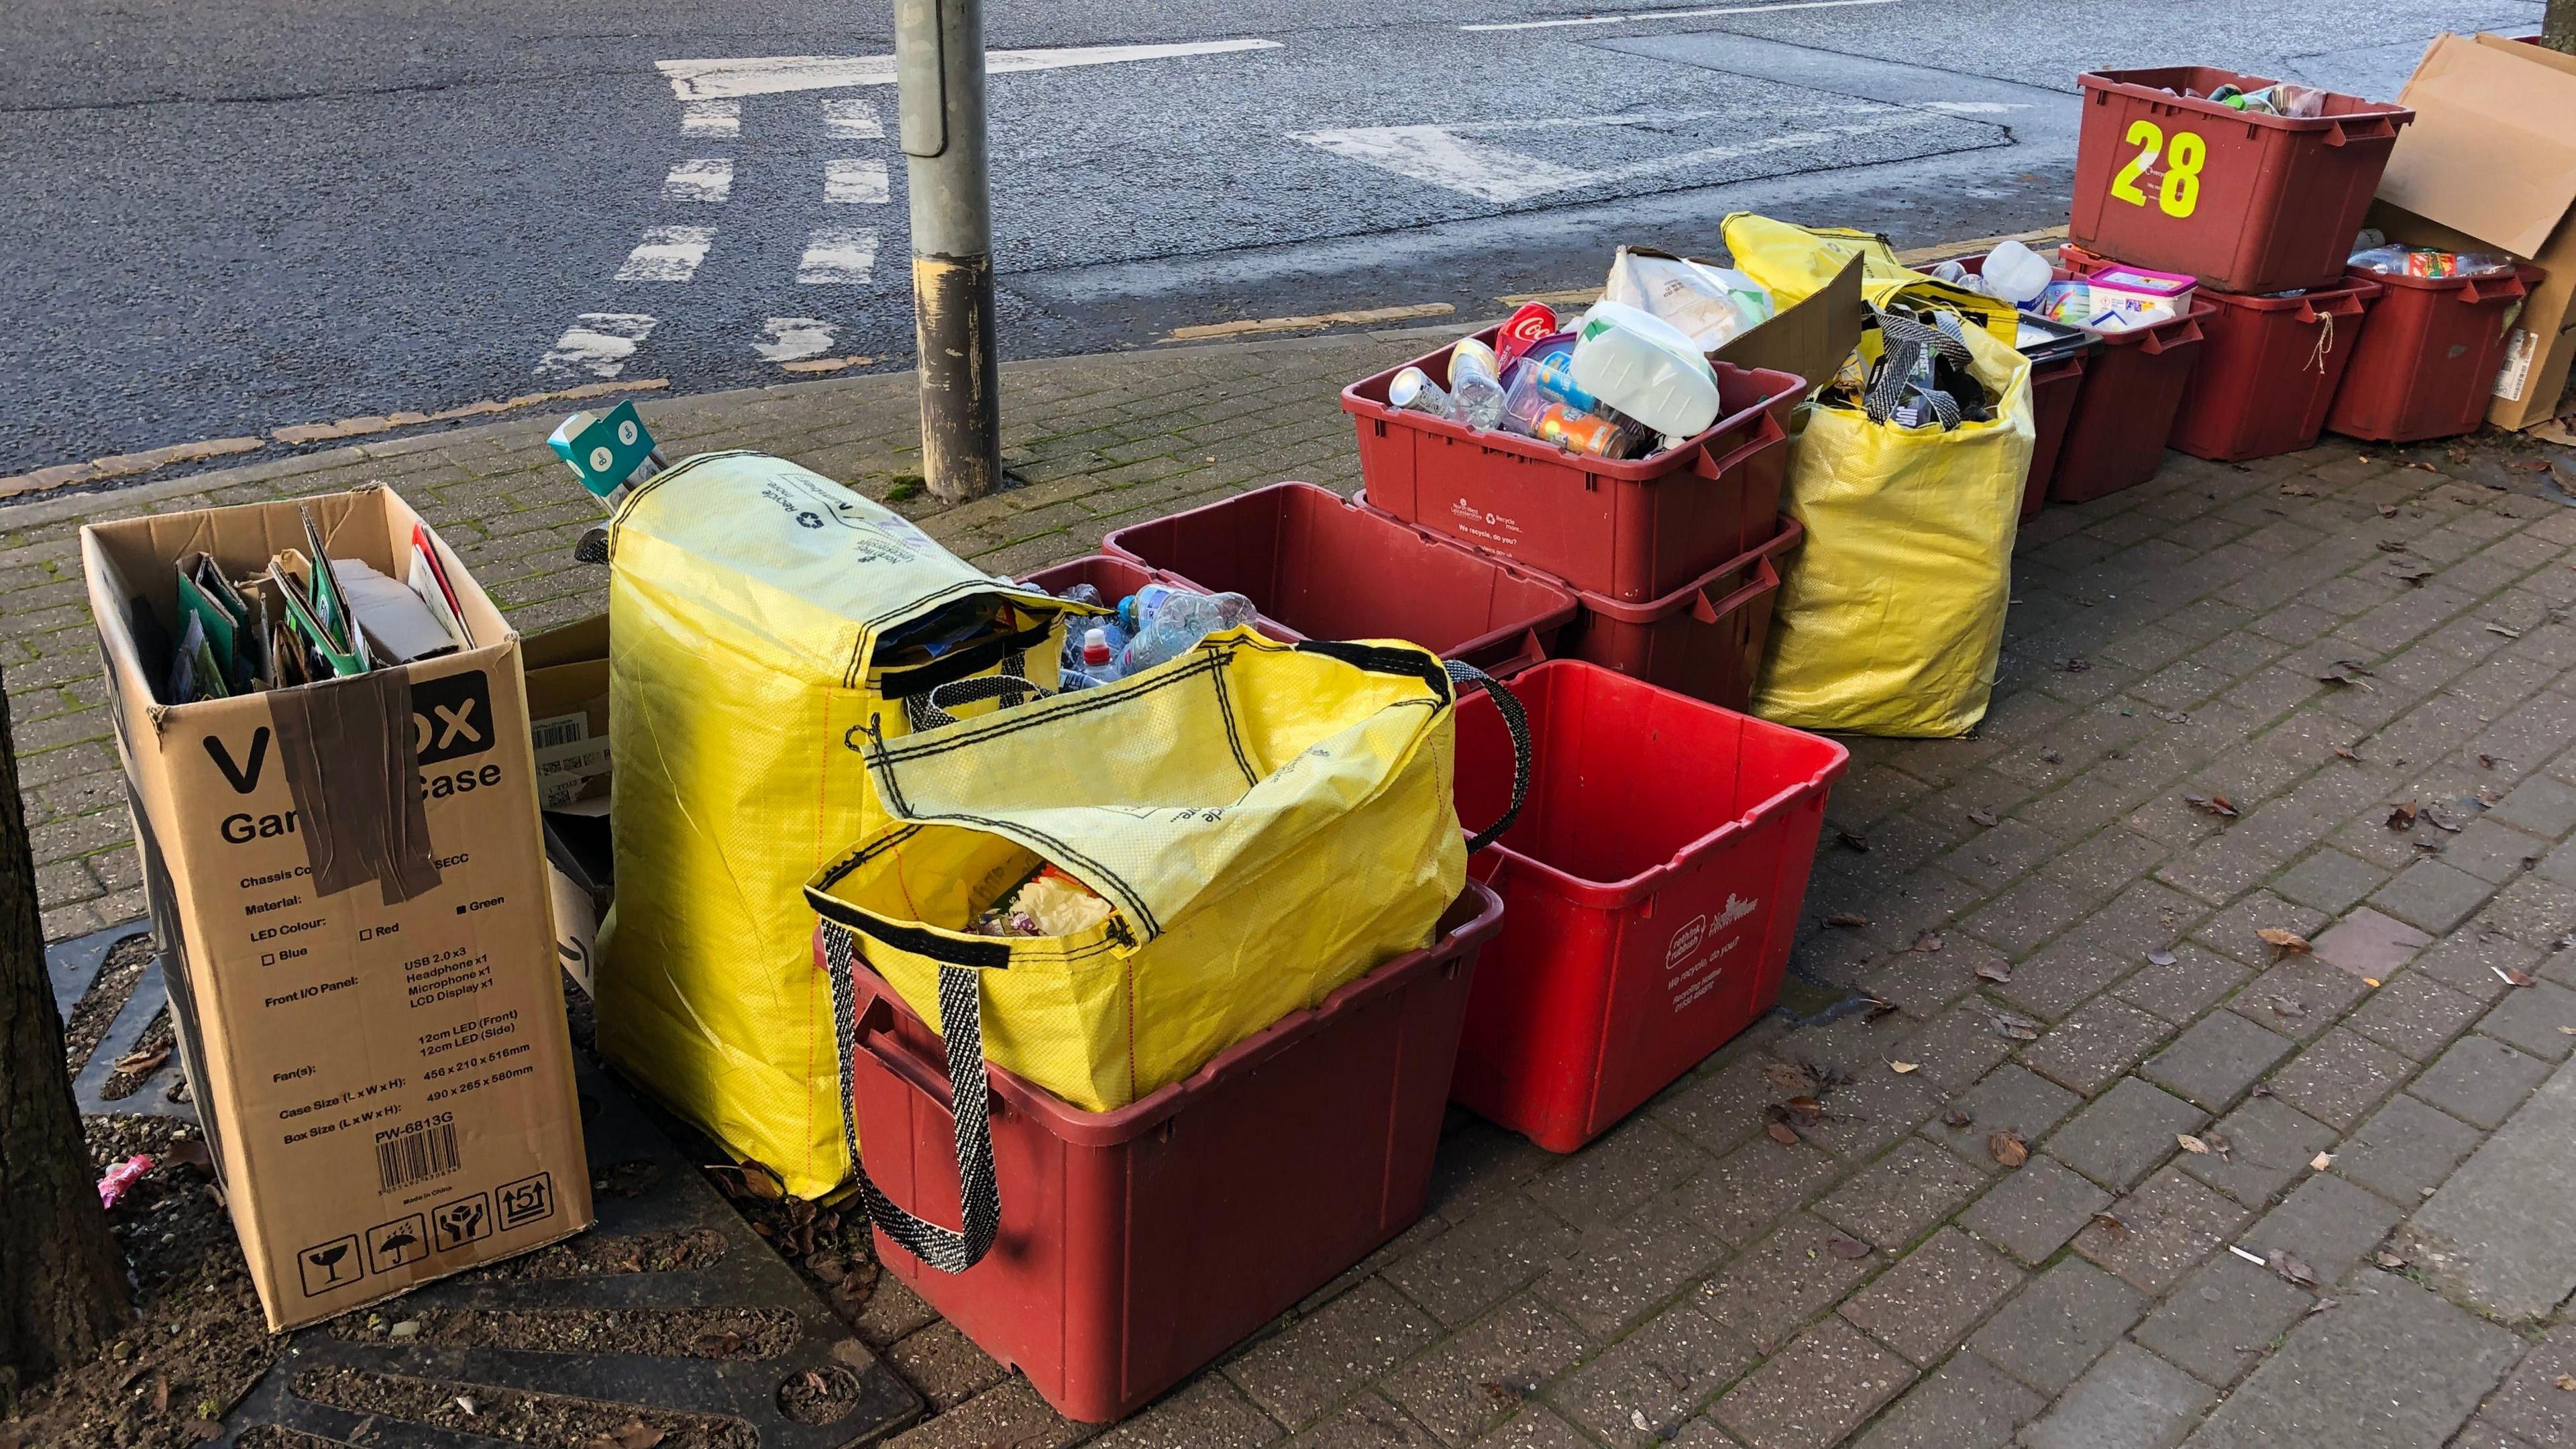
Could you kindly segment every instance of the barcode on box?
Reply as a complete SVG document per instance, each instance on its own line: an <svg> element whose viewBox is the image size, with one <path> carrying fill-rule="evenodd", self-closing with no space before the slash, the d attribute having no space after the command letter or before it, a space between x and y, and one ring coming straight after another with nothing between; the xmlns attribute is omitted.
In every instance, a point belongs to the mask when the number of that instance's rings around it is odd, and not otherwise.
<svg viewBox="0 0 2576 1449"><path fill-rule="evenodd" d="M587 735L587 717L580 715L567 715L536 721L532 725L532 749L541 750L581 742Z"/></svg>
<svg viewBox="0 0 2576 1449"><path fill-rule="evenodd" d="M457 1171L459 1164L456 1125L452 1122L417 1124L376 1143L380 1181L380 1194Z"/></svg>

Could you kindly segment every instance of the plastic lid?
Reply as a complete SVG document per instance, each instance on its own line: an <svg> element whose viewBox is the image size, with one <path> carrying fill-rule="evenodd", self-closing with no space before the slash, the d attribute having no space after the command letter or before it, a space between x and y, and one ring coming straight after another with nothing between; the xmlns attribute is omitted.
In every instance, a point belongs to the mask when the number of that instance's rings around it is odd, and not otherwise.
<svg viewBox="0 0 2576 1449"><path fill-rule="evenodd" d="M1083 645L1083 661L1086 665L1095 666L1105 665L1110 662L1112 652L1106 638L1105 630L1099 626L1087 629Z"/></svg>

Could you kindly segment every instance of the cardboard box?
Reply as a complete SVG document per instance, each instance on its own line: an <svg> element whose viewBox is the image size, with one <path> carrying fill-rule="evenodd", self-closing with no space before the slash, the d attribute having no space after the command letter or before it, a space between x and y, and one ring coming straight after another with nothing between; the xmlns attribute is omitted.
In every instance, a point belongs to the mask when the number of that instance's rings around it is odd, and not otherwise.
<svg viewBox="0 0 2576 1449"><path fill-rule="evenodd" d="M132 620L139 605L175 634L175 564L200 550L236 579L305 542L299 507L310 510L333 557L359 558L397 579L407 572L415 514L388 490L374 487L304 500L135 518L83 528L82 550L149 900L170 990L172 1019L222 1185L272 1330L306 1324L580 1231L593 1220L549 910L517 637L444 544L435 542L476 647L346 679L195 703L162 704L143 668Z"/></svg>
<svg viewBox="0 0 2576 1449"><path fill-rule="evenodd" d="M1830 382L1863 335L1864 260L1856 254L1822 287L1710 353L1711 358L1745 368L1781 371L1806 379L1810 395Z"/></svg>
<svg viewBox="0 0 2576 1449"><path fill-rule="evenodd" d="M563 968L585 994L592 994L597 930L610 902L613 882L608 816L610 765L608 738L608 615L601 614L524 639L527 690L558 954Z"/></svg>
<svg viewBox="0 0 2576 1449"><path fill-rule="evenodd" d="M2400 131L2370 220L2394 241L2456 249L2503 250L2548 271L2521 308L2487 420L2500 427L2521 430L2556 414L2576 358L2576 223L2568 217L2576 198L2576 59L2501 35L2452 36L2436 38L2399 98L2416 112L2413 124Z"/></svg>

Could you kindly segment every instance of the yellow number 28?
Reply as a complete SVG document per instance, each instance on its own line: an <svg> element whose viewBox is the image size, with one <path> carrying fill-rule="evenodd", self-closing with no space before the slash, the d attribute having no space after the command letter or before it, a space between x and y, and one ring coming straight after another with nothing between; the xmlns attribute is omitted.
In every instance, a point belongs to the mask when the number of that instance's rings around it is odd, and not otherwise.
<svg viewBox="0 0 2576 1449"><path fill-rule="evenodd" d="M2196 210L2200 189L2199 176L2206 159L2205 139L2193 132L2178 131L2171 138L2169 162L2158 191L2157 204L2164 213L2177 219L2188 218ZM2133 205L2145 206L2147 198L2136 182L2166 154L2166 136L2156 123L2142 118L2132 122L2125 136L2126 143L2141 149L2116 175L2110 188L2112 197Z"/></svg>

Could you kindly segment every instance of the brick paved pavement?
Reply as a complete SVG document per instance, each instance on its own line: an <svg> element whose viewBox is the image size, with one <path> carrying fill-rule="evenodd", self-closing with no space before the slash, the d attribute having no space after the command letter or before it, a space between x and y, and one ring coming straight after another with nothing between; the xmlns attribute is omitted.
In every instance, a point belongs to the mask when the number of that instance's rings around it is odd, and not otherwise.
<svg viewBox="0 0 2576 1449"><path fill-rule="evenodd" d="M1807 906L1799 969L1893 1005L1795 1028L1773 1017L1584 1152L1561 1160L1462 1115L1445 1142L1430 1217L1101 1445L1918 1446L2556 1445L2576 1443L2575 1332L2560 1307L2576 1281L2568 1138L2575 1118L2576 872L2576 512L2541 499L2496 449L2335 447L2238 468L2173 458L2154 483L2028 526L1996 707L1972 740L1855 743ZM139 914L70 541L76 518L388 480L425 508L523 625L547 625L596 607L597 578L561 562L587 513L530 423L332 453L120 495L0 512L0 608L52 934ZM1106 527L1286 475L1351 488L1356 467L1333 387L1420 344L1388 334L1020 365L1005 370L1012 457L1029 486L923 522L990 568L1021 568L1081 551ZM780 450L883 496L907 469L905 379L864 379L646 406L676 443ZM1067 1445L1087 1438L888 1280L861 1327L941 1410L892 1442L909 1449ZM1761 1131L1773 1061L1827 1071L1826 1118L1786 1145ZM1997 1162L1989 1134L2012 1130L2032 1148L2018 1169ZM2285 954L2256 935L2296 930L2317 949Z"/></svg>

